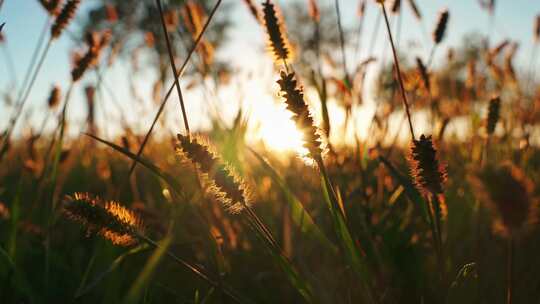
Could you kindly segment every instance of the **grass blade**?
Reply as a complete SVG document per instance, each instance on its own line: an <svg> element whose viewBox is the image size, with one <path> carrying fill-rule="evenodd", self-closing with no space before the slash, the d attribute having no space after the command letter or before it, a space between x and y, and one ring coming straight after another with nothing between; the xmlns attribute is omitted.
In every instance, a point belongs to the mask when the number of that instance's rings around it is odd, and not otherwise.
<svg viewBox="0 0 540 304"><path fill-rule="evenodd" d="M138 253L150 247L148 245L144 244L131 249L116 258L107 269L102 272L95 277L89 284L85 286L81 286L73 298L77 299L81 297L89 292L93 289L100 283L110 274L116 270L128 256Z"/></svg>
<svg viewBox="0 0 540 304"><path fill-rule="evenodd" d="M382 162L389 171L390 175L404 188L404 193L416 206L420 206L422 210L422 216L426 223L430 224L430 221L428 213L427 205L419 191L418 191L409 177L399 172L399 170L392 165L389 160L381 156L378 161Z"/></svg>
<svg viewBox="0 0 540 304"><path fill-rule="evenodd" d="M138 156L126 149L113 143L106 140L100 138L91 134L83 133L90 137L99 142L103 143L133 160L140 163L149 170L157 176L161 178L168 184L178 193L179 195L181 191L181 187L178 181L173 177L169 174L163 171L151 162L147 160L140 156Z"/></svg>
<svg viewBox="0 0 540 304"><path fill-rule="evenodd" d="M337 253L338 249L326 236L314 221L310 215L305 209L303 205L295 194L290 189L285 182L264 158L250 147L249 151L256 157L275 183L280 187L291 209L291 216L295 224L299 227L301 231L317 239L327 249L334 253Z"/></svg>
<svg viewBox="0 0 540 304"><path fill-rule="evenodd" d="M140 298L142 292L152 276L160 262L167 252L168 249L172 243L172 237L170 236L159 242L159 245L152 255L148 260L146 264L134 283L132 285L123 303L137 303Z"/></svg>

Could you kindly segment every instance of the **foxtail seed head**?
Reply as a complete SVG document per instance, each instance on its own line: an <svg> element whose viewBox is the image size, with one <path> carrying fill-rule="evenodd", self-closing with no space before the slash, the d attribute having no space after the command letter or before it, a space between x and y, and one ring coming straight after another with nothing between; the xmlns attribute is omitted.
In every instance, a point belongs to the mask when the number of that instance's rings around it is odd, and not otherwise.
<svg viewBox="0 0 540 304"><path fill-rule="evenodd" d="M320 11L316 0L309 0L308 5L308 11L309 15L313 21L318 22L320 21Z"/></svg>
<svg viewBox="0 0 540 304"><path fill-rule="evenodd" d="M55 85L52 89L49 96L48 101L48 107L51 109L53 109L60 103L61 93L59 86Z"/></svg>
<svg viewBox="0 0 540 304"><path fill-rule="evenodd" d="M245 183L232 168L219 159L214 152L212 152L208 145L202 143L201 139L192 136L190 137L179 134L177 134L178 142L177 150L179 154L187 160L196 165L199 170L204 181L208 187L208 193L214 197L224 206L226 210L234 214L242 212L249 204L249 192Z"/></svg>
<svg viewBox="0 0 540 304"><path fill-rule="evenodd" d="M81 0L68 0L58 15L54 23L51 28L51 38L54 39L59 38L64 29L67 27L69 23L73 18L79 5L80 5Z"/></svg>
<svg viewBox="0 0 540 304"><path fill-rule="evenodd" d="M110 33L106 32L100 33L93 32L87 34L86 37L87 44L88 44L86 53L81 57L75 61L74 67L71 73L73 82L75 82L81 79L85 72L98 61L100 55L103 48L109 43L110 39Z"/></svg>
<svg viewBox="0 0 540 304"><path fill-rule="evenodd" d="M426 136L422 134L419 140L413 140L413 144L411 150L411 154L409 160L412 173L417 189L425 195L429 194L438 195L444 193L443 185L446 180L446 173L444 167L440 165L437 156L437 152L434 147L431 136L426 137Z"/></svg>
<svg viewBox="0 0 540 304"><path fill-rule="evenodd" d="M448 9L444 9L444 10L440 12L437 23L436 27L433 33L433 39L435 44L437 44L441 43L444 37L446 31L449 18L449 13Z"/></svg>
<svg viewBox="0 0 540 304"><path fill-rule="evenodd" d="M427 69L427 68L419 57L416 57L417 69L418 73L419 73L423 83L425 89L429 92L431 91L431 88L429 75Z"/></svg>
<svg viewBox="0 0 540 304"><path fill-rule="evenodd" d="M266 28L269 38L271 47L273 51L276 58L280 60L288 60L290 52L287 46L287 41L283 33L283 29L284 27L282 23L279 19L274 4L268 0L263 3L263 7L264 19Z"/></svg>
<svg viewBox="0 0 540 304"><path fill-rule="evenodd" d="M304 100L302 89L297 87L297 81L294 72L288 73L284 71L281 71L281 79L277 81L279 85L288 110L294 114L293 119L295 122L298 129L300 130L304 137L304 146L309 152L311 157L316 161L321 158L322 151L321 146L321 139L318 131L311 116L307 105Z"/></svg>
<svg viewBox="0 0 540 304"><path fill-rule="evenodd" d="M494 133L495 129L500 117L500 105L501 101L499 96L492 98L489 103L488 111L487 124L486 128L489 135L491 135Z"/></svg>
<svg viewBox="0 0 540 304"><path fill-rule="evenodd" d="M401 6L401 0L394 0L391 7L391 12L394 14L398 14Z"/></svg>
<svg viewBox="0 0 540 304"><path fill-rule="evenodd" d="M40 3L44 9L48 12L50 16L56 16L60 13L61 5L63 1L61 0L39 0Z"/></svg>
<svg viewBox="0 0 540 304"><path fill-rule="evenodd" d="M137 243L138 239L137 235L143 231L143 226L142 222L134 212L113 201L104 201L87 193L76 193L72 196L65 196L63 203L63 212L66 217L83 225L89 233L96 233L109 240L116 245L125 246L129 246Z"/></svg>

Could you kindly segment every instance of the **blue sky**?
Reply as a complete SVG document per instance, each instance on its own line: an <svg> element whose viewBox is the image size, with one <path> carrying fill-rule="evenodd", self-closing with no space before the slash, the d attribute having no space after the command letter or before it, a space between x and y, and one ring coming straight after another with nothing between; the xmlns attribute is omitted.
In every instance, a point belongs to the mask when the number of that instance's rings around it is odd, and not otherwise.
<svg viewBox="0 0 540 304"><path fill-rule="evenodd" d="M488 17L475 0L417 0L423 15L422 25L429 34L437 18L438 11L445 7L449 8L451 14L448 33L441 50L437 53L438 57L444 56L447 47L459 45L464 34L471 32L486 33L491 30L494 43L509 38L520 42L519 58L517 64L520 69L529 68L532 46L532 35L534 19L540 12L540 0L503 0L497 1L494 26L489 28ZM0 93L12 90L9 71L5 59L6 50L13 59L18 82L21 82L37 40L47 18L44 12L35 0L5 0L0 13L0 22L6 22L4 33L8 42L0 47ZM260 73L261 66L267 66L267 73L272 73L270 61L260 60L261 51L265 45L263 33L240 0L223 0L237 4L233 10L235 26L230 33L231 41L220 56L229 57L236 67L247 71L251 69ZM37 126L44 113L46 99L53 83L64 84L68 83L70 70L69 55L74 46L68 37L63 37L55 42L46 60L42 71L30 96L28 109L33 109L31 122ZM127 72L125 64L119 64L107 74L107 81L121 101L126 110L130 108L130 99L126 82L122 80ZM425 36L411 12L405 0L403 11L402 43L413 40L425 42ZM91 78L84 81L74 92L70 114L73 120L78 121L84 119L85 111L82 92L85 84L93 82ZM343 20L347 25L357 22L356 11L358 0L340 0ZM368 33L373 29L373 25L378 11L372 0L368 0L368 6L364 31ZM98 2L93 0L83 0L83 7L71 30L76 31L78 23L83 21L84 11ZM152 76L137 78L141 83L143 97L147 99ZM9 110L4 103L0 103L0 130L5 127ZM143 128L149 124L149 118L131 114L131 121L136 121ZM388 42L382 33L375 51L389 50L381 44ZM194 116L194 126L204 126L205 120ZM194 113L205 109L197 103L189 107ZM152 114L156 109L149 101L145 110ZM334 0L319 0L320 5L333 5ZM221 101L231 97L226 94L216 102L234 103L230 101ZM196 92L191 95L192 99L200 98L201 94ZM172 125L179 128L179 119L175 118ZM417 50L421 55L428 52L427 48ZM225 112L234 112L230 107L224 106ZM231 54L243 54L239 58ZM282 6L288 1L279 1ZM367 42L369 34L363 37ZM119 117L110 114L115 120Z"/></svg>

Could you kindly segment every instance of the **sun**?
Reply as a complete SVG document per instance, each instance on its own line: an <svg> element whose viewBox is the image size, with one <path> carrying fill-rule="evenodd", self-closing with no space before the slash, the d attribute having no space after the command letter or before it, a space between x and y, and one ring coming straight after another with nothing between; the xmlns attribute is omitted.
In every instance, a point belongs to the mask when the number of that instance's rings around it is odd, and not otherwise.
<svg viewBox="0 0 540 304"><path fill-rule="evenodd" d="M250 112L251 130L248 135L253 142L261 141L270 149L278 153L296 153L302 155L307 154L307 150L303 146L303 140L302 133L296 127L291 118L292 114L286 110L284 105L277 102L269 96L265 98L261 96L256 105L251 107Z"/></svg>
<svg viewBox="0 0 540 304"><path fill-rule="evenodd" d="M277 152L293 152L306 155L307 151L303 146L303 140L301 132L296 127L287 112L269 112L260 122L260 127L259 131L261 140L269 147Z"/></svg>

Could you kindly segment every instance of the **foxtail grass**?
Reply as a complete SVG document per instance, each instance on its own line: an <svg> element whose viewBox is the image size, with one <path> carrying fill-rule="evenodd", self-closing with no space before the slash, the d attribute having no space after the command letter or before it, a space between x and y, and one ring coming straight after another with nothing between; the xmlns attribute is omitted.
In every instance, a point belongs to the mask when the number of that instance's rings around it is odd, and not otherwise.
<svg viewBox="0 0 540 304"><path fill-rule="evenodd" d="M285 101L288 110L294 114L293 120L295 121L297 128L301 131L304 136L304 146L309 152L311 158L319 164L322 163L322 157L321 140L319 132L315 126L314 121L311 115L308 107L304 99L304 95L301 89L298 87L294 72L288 73L283 70L280 74L280 78L277 82L279 85Z"/></svg>
<svg viewBox="0 0 540 304"><path fill-rule="evenodd" d="M444 38L447 30L449 18L450 17L448 9L446 8L439 12L438 19L432 34L433 43L427 62L428 69L432 63L435 56L435 52L438 46L440 45Z"/></svg>
<svg viewBox="0 0 540 304"><path fill-rule="evenodd" d="M51 39L58 39L62 33L67 27L72 19L73 19L78 8L82 0L67 0L66 4L62 8L58 14L51 28Z"/></svg>
<svg viewBox="0 0 540 304"><path fill-rule="evenodd" d="M438 162L436 151L433 146L431 138L422 134L419 140L416 140L412 123L407 96L404 85L398 58L384 3L380 2L381 7L385 20L389 40L391 45L395 68L396 68L396 77L399 82L402 100L405 108L406 113L412 140L411 156L409 161L409 165L411 169L416 186L427 201L428 207L428 212L439 268L441 282L445 284L445 275L444 262L442 248L442 225L441 221L445 208L443 184L446 178L446 174Z"/></svg>
<svg viewBox="0 0 540 304"><path fill-rule="evenodd" d="M433 33L433 40L435 44L440 44L442 41L445 35L448 23L449 17L449 13L448 9L443 9L439 14L437 22L435 29Z"/></svg>
<svg viewBox="0 0 540 304"><path fill-rule="evenodd" d="M130 246L139 242L138 238L138 234L144 233L143 224L139 217L133 212L113 201L104 201L87 193L76 193L72 196L65 196L63 203L63 211L66 217L79 223L86 228L88 233L94 233L99 235L116 245L123 246Z"/></svg>
<svg viewBox="0 0 540 304"><path fill-rule="evenodd" d="M39 0L39 2L42 6L47 12L50 16L56 16L60 13L62 6L62 4L63 0Z"/></svg>
<svg viewBox="0 0 540 304"><path fill-rule="evenodd" d="M275 5L268 0L263 3L263 13L264 21L268 36L270 45L276 59L283 61L286 66L286 62L290 57L290 50L288 44L287 39L284 32L284 25L279 18Z"/></svg>
<svg viewBox="0 0 540 304"><path fill-rule="evenodd" d="M51 90L49 97L47 101L47 102L49 109L53 109L57 107L59 105L61 97L61 90L59 86L57 85L55 85Z"/></svg>
<svg viewBox="0 0 540 304"><path fill-rule="evenodd" d="M492 136L495 131L498 122L500 117L500 112L501 102L500 97L497 96L490 99L488 109L488 114L486 120L486 129L488 136Z"/></svg>
<svg viewBox="0 0 540 304"><path fill-rule="evenodd" d="M208 192L220 202L226 210L234 214L238 214L245 210L250 204L249 193L246 184L233 169L220 160L207 144L202 143L202 139L195 137L189 137L178 134L177 138L179 142L177 149L178 153L193 163L200 171L204 175L203 179L207 185Z"/></svg>
<svg viewBox="0 0 540 304"><path fill-rule="evenodd" d="M65 197L63 203L63 213L65 217L79 223L90 233L98 234L116 245L123 246L131 246L143 242L157 249L162 248L159 243L144 235L144 225L137 215L132 211L115 202L110 201L106 202L87 193L75 193L74 195ZM220 289L235 302L240 303L244 302L235 291L231 288L218 282L202 268L191 264L180 258L165 248L165 253L174 260L185 267L200 278L215 287Z"/></svg>
<svg viewBox="0 0 540 304"><path fill-rule="evenodd" d="M309 152L309 156L316 163L321 175L321 181L324 197L331 215L334 227L347 260L355 271L362 278L362 291L364 294L364 300L372 304L374 300L369 282L370 274L369 268L362 257L360 255L353 236L347 223L344 210L328 174L322 156L321 139L317 128L310 114L309 109L305 101L302 89L298 87L294 72L289 72L281 71L280 76L280 80L277 81L280 86L281 92L289 111L293 113L293 120L303 136L304 146Z"/></svg>
<svg viewBox="0 0 540 304"><path fill-rule="evenodd" d="M232 169L213 152L208 145L203 144L199 138L184 136L178 133L178 143L177 150L182 157L195 165L198 172L206 185L205 189L201 189L205 194L209 194L215 198L228 212L242 216L253 230L258 239L265 245L269 252L276 262L284 272L291 283L308 303L314 303L313 290L307 280L301 276L289 260L281 247L275 239L272 233L256 214L252 208L246 184Z"/></svg>

